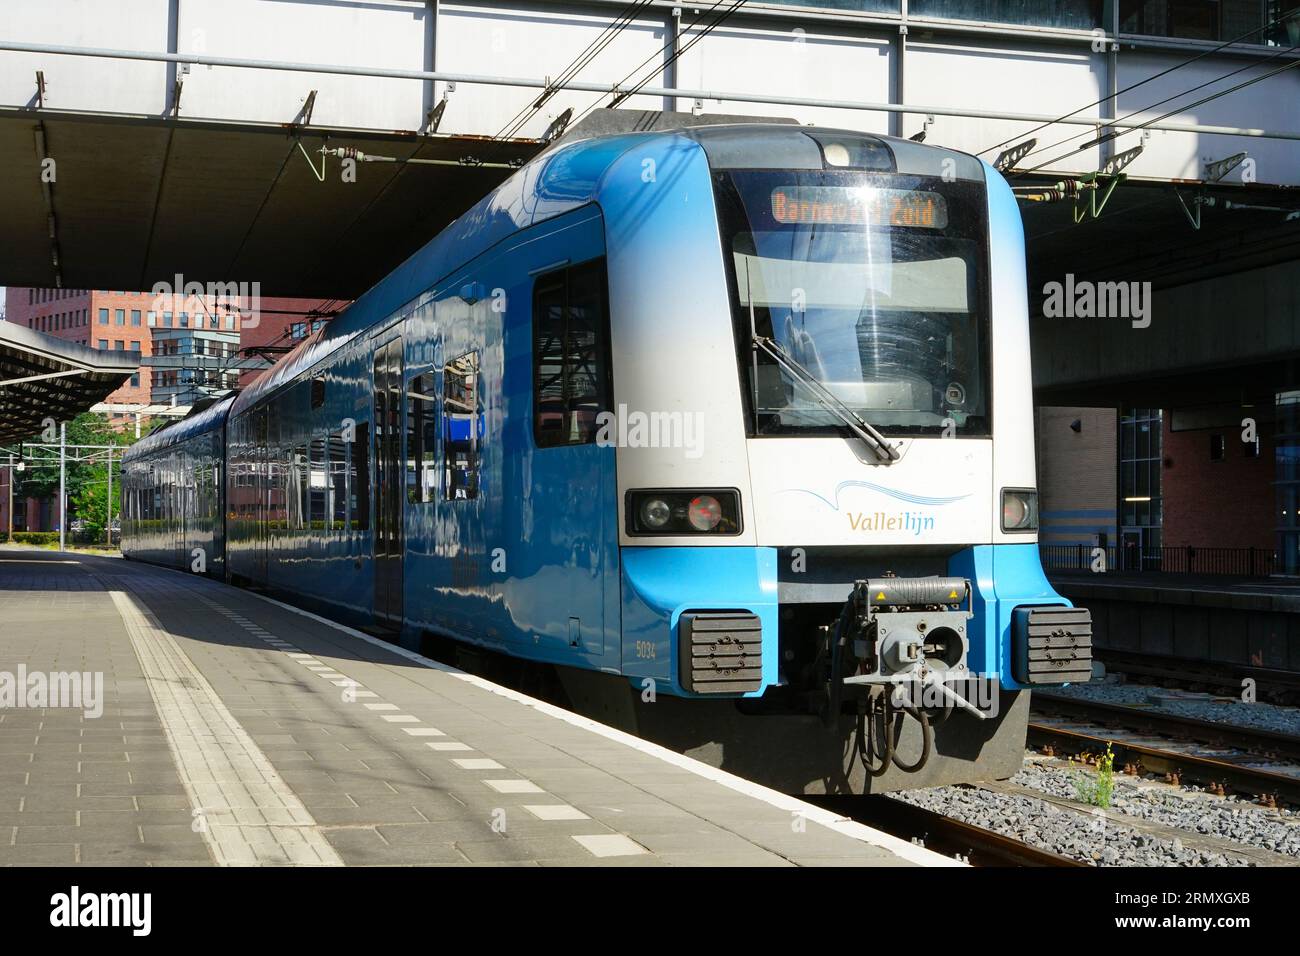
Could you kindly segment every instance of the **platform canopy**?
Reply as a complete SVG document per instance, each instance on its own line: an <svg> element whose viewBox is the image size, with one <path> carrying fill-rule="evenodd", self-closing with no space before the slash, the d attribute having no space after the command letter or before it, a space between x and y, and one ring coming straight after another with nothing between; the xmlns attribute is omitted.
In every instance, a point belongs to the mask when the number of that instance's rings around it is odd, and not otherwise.
<svg viewBox="0 0 1300 956"><path fill-rule="evenodd" d="M5 211L5 228L0 231L0 285L146 291L181 274L186 283L259 283L261 295L351 299L361 294L544 147L539 141L215 121L65 112L47 109L2 107L0 119L0 208ZM356 162L354 178L345 178L340 156L321 156L321 148L349 148L395 161Z"/></svg>
<svg viewBox="0 0 1300 956"><path fill-rule="evenodd" d="M8 322L0 322L0 443L19 441L40 432L45 419L52 418L57 422L67 421L100 402L140 368L140 353L133 351L99 351Z"/></svg>

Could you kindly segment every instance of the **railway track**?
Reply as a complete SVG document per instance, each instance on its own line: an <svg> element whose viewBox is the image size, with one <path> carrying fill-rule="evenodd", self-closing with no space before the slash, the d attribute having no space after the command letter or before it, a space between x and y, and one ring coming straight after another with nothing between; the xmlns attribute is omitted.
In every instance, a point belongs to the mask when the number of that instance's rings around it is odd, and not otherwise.
<svg viewBox="0 0 1300 956"><path fill-rule="evenodd" d="M1300 672L1215 661L1198 661L1172 656L1097 648L1095 654L1109 669L1138 677L1148 677L1169 683L1227 689L1235 696L1241 694L1244 679L1254 680L1260 697L1278 703L1300 704Z"/></svg>
<svg viewBox="0 0 1300 956"><path fill-rule="evenodd" d="M1070 718L1082 718L1106 727L1120 727L1138 732L1191 740L1215 746L1242 749L1266 758L1287 760L1300 763L1300 736L1131 706L1056 695L1035 690L1031 699L1032 710L1037 713Z"/></svg>
<svg viewBox="0 0 1300 956"><path fill-rule="evenodd" d="M950 856L959 855L975 866L1054 867L1082 867L1088 864L958 820L883 795L804 797L809 801L903 839L922 838L927 848Z"/></svg>
<svg viewBox="0 0 1300 956"><path fill-rule="evenodd" d="M1029 745L1055 756L1084 756L1104 753L1109 743L1113 752L1116 769L1131 765L1140 773L1164 775L1180 782L1193 782L1209 787L1219 787L1245 796L1300 805L1300 776L1263 766L1269 759L1259 754L1243 750L1209 754L1174 748L1179 743L1192 743L1186 738L1169 742L1134 739L1105 726L1073 720L1068 724L1031 721L1028 732Z"/></svg>

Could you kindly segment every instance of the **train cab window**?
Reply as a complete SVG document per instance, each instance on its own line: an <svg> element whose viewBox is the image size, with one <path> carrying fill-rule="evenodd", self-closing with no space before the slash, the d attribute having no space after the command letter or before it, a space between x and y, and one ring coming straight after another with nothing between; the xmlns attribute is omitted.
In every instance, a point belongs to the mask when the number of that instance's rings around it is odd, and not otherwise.
<svg viewBox="0 0 1300 956"><path fill-rule="evenodd" d="M355 432L350 447L349 486L349 521L352 530L366 531L370 529L370 451L371 447L370 426L367 421L355 424Z"/></svg>
<svg viewBox="0 0 1300 956"><path fill-rule="evenodd" d="M533 328L534 362L534 435L538 447L594 443L598 431L597 416L610 405L608 357L608 314L604 259L540 276L534 291Z"/></svg>
<svg viewBox="0 0 1300 956"><path fill-rule="evenodd" d="M434 502L437 482L436 458L437 450L437 411L435 405L437 393L434 373L430 372L410 378L407 390L407 439L406 486L408 504Z"/></svg>
<svg viewBox="0 0 1300 956"><path fill-rule="evenodd" d="M443 437L444 463L444 496L447 501L474 499L479 495L480 441L484 433L483 409L479 397L479 352L472 351L458 357L443 367Z"/></svg>

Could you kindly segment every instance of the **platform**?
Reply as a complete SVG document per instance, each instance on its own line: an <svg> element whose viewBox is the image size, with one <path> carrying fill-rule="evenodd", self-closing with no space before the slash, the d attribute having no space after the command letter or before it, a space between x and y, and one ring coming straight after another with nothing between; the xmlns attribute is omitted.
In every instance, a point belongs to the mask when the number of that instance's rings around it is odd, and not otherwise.
<svg viewBox="0 0 1300 956"><path fill-rule="evenodd" d="M823 865L953 865L947 858L562 710L270 599L199 577L115 559L0 547L0 863L11 865ZM41 684L49 674L64 675L49 684L63 699L40 698ZM71 674L89 675L78 698Z"/></svg>
<svg viewBox="0 0 1300 956"><path fill-rule="evenodd" d="M1293 613L1300 612L1300 579L1279 577L1254 577L1151 572L1107 572L1102 574L1074 571L1049 571L1048 578L1062 593L1072 596L1127 600L1150 603L1183 604L1211 607Z"/></svg>
<svg viewBox="0 0 1300 956"><path fill-rule="evenodd" d="M1300 671L1300 582L1283 578L1252 578L1187 574L1048 572L1049 579L1057 591L1092 613L1094 646L1104 660L1106 650L1185 658L1201 662Z"/></svg>

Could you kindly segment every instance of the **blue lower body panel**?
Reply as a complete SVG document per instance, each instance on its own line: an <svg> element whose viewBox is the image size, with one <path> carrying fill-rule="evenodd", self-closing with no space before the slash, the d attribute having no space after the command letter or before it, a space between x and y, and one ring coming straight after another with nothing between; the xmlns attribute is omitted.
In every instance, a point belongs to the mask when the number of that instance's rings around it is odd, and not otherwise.
<svg viewBox="0 0 1300 956"><path fill-rule="evenodd" d="M744 696L758 696L778 680L777 614L777 552L775 548L710 546L706 547L624 547L621 552L622 671L637 687L648 687L647 680L652 678L655 692L693 697L680 686L677 629L683 611L744 611L760 617L763 636L761 689Z"/></svg>
<svg viewBox="0 0 1300 956"><path fill-rule="evenodd" d="M1011 634L1013 612L1020 606L1071 606L1071 602L1056 593L1043 572L1036 543L971 546L953 556L949 563L949 574L966 577L972 582L974 618L968 630L970 644L968 665L972 673L986 677L996 676L1004 689L1022 689L1027 686L1016 681L1012 673Z"/></svg>
<svg viewBox="0 0 1300 956"><path fill-rule="evenodd" d="M744 695L755 698L779 681L777 548L708 546L704 547L626 547L621 550L621 672L637 686L648 689L652 680L655 692L694 697L680 685L678 626L682 613L692 611L745 612L759 616L763 628L761 689ZM973 617L969 630L968 666L974 675L997 678L1004 689L1023 689L1012 673L1011 642L1012 614L1018 606L1071 605L1053 590L1042 569L1036 544L974 545L951 556L947 573L971 580ZM845 598L852 586L846 581Z"/></svg>

